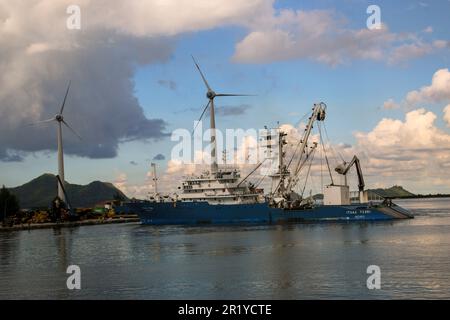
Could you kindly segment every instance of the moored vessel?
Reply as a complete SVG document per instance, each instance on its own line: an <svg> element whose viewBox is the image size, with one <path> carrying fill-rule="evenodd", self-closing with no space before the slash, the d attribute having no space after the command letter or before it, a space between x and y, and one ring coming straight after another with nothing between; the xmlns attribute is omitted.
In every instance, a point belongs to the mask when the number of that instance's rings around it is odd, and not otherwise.
<svg viewBox="0 0 450 320"><path fill-rule="evenodd" d="M131 210L139 215L142 223L159 225L166 224L261 224L329 221L377 221L413 218L412 214L394 203L390 200L375 196L364 190L365 186L360 161L356 155L350 162L344 162L335 168L335 172L346 178L344 184L335 184L328 161L327 165L332 183L323 188L323 203L318 203L312 195L304 196L305 188L318 143L310 141L311 132L315 123L319 126L325 120L327 106L323 103L315 103L302 136L295 144L295 148L288 162L286 158L286 133L279 128L264 131L261 138L266 148L267 154L246 177L242 177L239 168L227 165L219 166L217 161L214 102L214 98L222 96L235 96L239 94L217 94L210 87L198 65L194 60L207 89L206 95L209 100L200 118L210 108L211 156L210 168L199 175L189 176L182 182L178 192L164 196L157 193L156 184L156 172L154 168L155 195L148 200L136 201L127 203ZM271 191L267 194L255 184L248 181L251 175L267 161L271 163L271 168L275 168L268 176L271 180ZM358 178L358 190L352 199L347 180L347 174L352 166L356 167ZM300 181L304 181L304 187L299 186Z"/></svg>

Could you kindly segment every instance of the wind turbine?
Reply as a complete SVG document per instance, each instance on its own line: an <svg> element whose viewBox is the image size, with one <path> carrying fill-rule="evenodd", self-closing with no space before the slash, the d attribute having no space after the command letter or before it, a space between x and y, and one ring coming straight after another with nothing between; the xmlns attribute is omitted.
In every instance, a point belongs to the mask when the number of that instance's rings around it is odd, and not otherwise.
<svg viewBox="0 0 450 320"><path fill-rule="evenodd" d="M56 121L58 125L57 128L58 157L58 197L66 204L66 199L64 189L64 185L65 181L64 176L64 166L63 151L62 128L62 123L68 128L81 140L81 136L64 120L63 113L65 105L69 91L71 82L69 82L64 98L64 99L59 112L52 118L34 123L34 125Z"/></svg>
<svg viewBox="0 0 450 320"><path fill-rule="evenodd" d="M237 96L253 96L248 94L235 94L221 93L217 93L213 90L212 90L194 57L192 56L194 62L207 89L206 96L208 100L209 100L202 113L194 129L195 132L195 129L210 105L210 118L211 140L211 172L214 176L217 173L218 169L216 149L217 145L216 144L216 130L215 119L214 100L216 97Z"/></svg>

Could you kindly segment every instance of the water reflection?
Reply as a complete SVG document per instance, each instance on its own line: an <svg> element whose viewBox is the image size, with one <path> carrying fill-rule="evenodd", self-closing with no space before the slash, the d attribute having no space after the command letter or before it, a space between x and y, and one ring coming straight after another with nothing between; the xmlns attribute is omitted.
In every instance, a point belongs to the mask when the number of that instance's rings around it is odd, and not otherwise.
<svg viewBox="0 0 450 320"><path fill-rule="evenodd" d="M435 217L433 212L431 216L421 215L416 219L396 222L357 224L325 224L215 227L211 226L193 227L164 227L142 226L138 224L94 226L69 229L55 229L0 233L0 298L55 299L108 298L125 299L211 299L218 298L231 299L374 298L450 298L450 215ZM67 277L65 270L69 264L80 265L82 272L82 291L68 291L65 284ZM370 291L366 289L367 265L378 264L382 271L382 291ZM450 200L445 211L450 213ZM440 211L442 206L441 200L438 204Z"/></svg>

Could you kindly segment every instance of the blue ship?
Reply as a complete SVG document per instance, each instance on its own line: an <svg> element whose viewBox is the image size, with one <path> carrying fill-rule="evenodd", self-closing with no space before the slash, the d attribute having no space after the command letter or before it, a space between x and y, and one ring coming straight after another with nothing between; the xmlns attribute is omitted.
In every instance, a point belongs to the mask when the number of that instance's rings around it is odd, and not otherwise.
<svg viewBox="0 0 450 320"><path fill-rule="evenodd" d="M376 221L412 218L411 214L406 210L394 204L389 205L381 204L371 206L367 205L327 206L322 205L307 209L295 209L289 210L271 207L268 203L230 205L211 205L206 202L164 202L138 201L128 204L132 212L137 212L143 224L156 225L200 225L211 224L216 225L239 224L274 224L297 223L328 222Z"/></svg>
<svg viewBox="0 0 450 320"><path fill-rule="evenodd" d="M210 169L197 176L186 177L179 188L180 192L172 195L161 196L157 191L156 165L152 163L155 194L149 201L134 201L127 204L131 212L137 213L143 224L161 225L230 224L263 224L286 223L304 223L322 221L383 221L397 219L405 219L413 217L408 211L396 205L389 199L375 199L366 191L361 167L358 157L354 156L350 163L344 162L335 168L335 172L345 178L345 183L341 185L334 183L325 148L323 149L331 181L323 190L323 203L319 204L313 196L305 197L304 192L318 143L309 141L314 122L318 124L320 134L320 123L324 121L327 107L323 102L314 104L312 111L302 137L298 140L294 149L290 153L290 161L284 161L288 153L285 149L287 133L278 128L270 130L266 128L261 135L262 144L265 148L264 157L247 176L242 178L238 168L217 164L214 101L215 97L234 96L239 94L219 94L212 90L195 60L193 60L207 89L206 97L210 99L198 121L210 107L211 157ZM257 184L249 182L251 175L264 166L266 170L263 179L266 175L272 180L271 193L265 194L263 189L259 189ZM353 200L347 182L347 174L352 166L356 167L359 190ZM304 180L303 189L298 183ZM304 178L303 172L307 173Z"/></svg>

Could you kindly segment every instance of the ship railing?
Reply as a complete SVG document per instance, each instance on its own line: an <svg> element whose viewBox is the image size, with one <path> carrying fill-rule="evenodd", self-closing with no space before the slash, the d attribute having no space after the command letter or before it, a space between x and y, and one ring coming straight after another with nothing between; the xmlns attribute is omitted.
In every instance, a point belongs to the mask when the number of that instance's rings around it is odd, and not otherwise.
<svg viewBox="0 0 450 320"><path fill-rule="evenodd" d="M374 204L380 204L384 202L385 200L385 198L373 191L367 191L368 193L368 202ZM350 199L350 203L353 204L359 204L361 203L360 198L360 192L358 191L350 191L349 193Z"/></svg>
<svg viewBox="0 0 450 320"><path fill-rule="evenodd" d="M381 203L385 201L385 198L380 195L377 193L373 191L369 191L368 194L368 198L369 202L376 203Z"/></svg>

